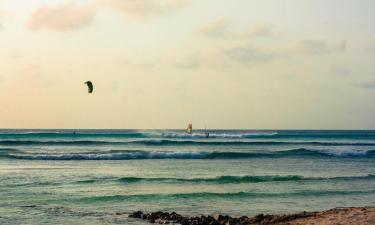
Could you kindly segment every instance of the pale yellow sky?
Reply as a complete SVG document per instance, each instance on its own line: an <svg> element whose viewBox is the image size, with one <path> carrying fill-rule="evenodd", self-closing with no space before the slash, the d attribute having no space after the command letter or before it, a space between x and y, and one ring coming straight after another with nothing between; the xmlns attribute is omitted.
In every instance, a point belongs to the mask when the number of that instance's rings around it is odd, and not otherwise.
<svg viewBox="0 0 375 225"><path fill-rule="evenodd" d="M375 2L371 0L235 0L78 0L74 1L56 0L0 0L0 128L146 128L150 129L183 128L191 121L194 127L252 129L375 129L375 69L374 65L375 57ZM89 95L83 83L87 80L92 80L95 86L94 94Z"/></svg>

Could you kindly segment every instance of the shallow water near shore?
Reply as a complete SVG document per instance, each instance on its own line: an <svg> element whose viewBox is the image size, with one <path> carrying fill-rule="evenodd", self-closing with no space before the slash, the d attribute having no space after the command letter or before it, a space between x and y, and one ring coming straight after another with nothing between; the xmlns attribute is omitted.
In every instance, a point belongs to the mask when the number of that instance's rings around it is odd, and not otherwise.
<svg viewBox="0 0 375 225"><path fill-rule="evenodd" d="M181 130L0 130L0 224L116 224L120 223L143 224L145 222L127 218L127 214L136 210L149 211L173 211L187 215L220 213L234 216L253 215L260 213L287 213L322 210L337 207L375 205L375 131L300 131L256 130L210 130L210 138L205 138L204 131L196 130L193 135L186 134Z"/></svg>

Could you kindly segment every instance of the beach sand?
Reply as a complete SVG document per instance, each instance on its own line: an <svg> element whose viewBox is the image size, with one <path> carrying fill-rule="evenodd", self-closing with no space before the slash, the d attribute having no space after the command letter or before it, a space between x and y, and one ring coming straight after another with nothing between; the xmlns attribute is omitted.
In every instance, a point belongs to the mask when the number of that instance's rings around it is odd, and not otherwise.
<svg viewBox="0 0 375 225"><path fill-rule="evenodd" d="M296 214L284 215L268 215L260 214L254 217L246 217L234 218L223 215L186 217L175 213L156 212L147 214L148 213L136 212L130 215L130 217L138 218L146 220L152 223L163 224L203 225L270 225L375 225L375 207L367 207L334 208L330 210L319 212L304 212Z"/></svg>
<svg viewBox="0 0 375 225"><path fill-rule="evenodd" d="M310 217L297 219L290 221L290 225L304 225L308 224L331 225L375 225L375 207L353 207L351 208L337 208L317 213L316 215Z"/></svg>

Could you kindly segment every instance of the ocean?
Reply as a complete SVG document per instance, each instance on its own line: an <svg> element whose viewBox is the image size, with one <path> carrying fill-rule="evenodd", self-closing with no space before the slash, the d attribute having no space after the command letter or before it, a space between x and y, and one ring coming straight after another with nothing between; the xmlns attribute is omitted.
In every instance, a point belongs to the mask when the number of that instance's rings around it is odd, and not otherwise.
<svg viewBox="0 0 375 225"><path fill-rule="evenodd" d="M375 131L269 130L209 130L211 136L207 139L203 130L195 130L192 135L186 134L184 130L0 130L0 224L144 224L144 222L127 218L128 213L138 210L150 212L160 210L189 215L210 214L221 213L233 216L250 215L261 213L286 213L322 210L335 207L375 205Z"/></svg>

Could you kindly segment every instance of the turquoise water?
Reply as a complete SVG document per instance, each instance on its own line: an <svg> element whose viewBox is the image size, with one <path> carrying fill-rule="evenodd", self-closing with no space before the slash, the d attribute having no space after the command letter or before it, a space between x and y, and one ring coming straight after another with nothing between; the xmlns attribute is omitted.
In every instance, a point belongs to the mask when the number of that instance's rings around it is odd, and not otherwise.
<svg viewBox="0 0 375 225"><path fill-rule="evenodd" d="M181 130L0 130L0 224L142 224L142 222L128 219L126 214L136 210L149 211L166 210L190 215L201 214L226 213L235 216L261 213L282 213L319 210L342 206L356 206L375 205L375 131L336 131L210 130L210 138L205 138L204 131L195 131L193 135L186 134Z"/></svg>

